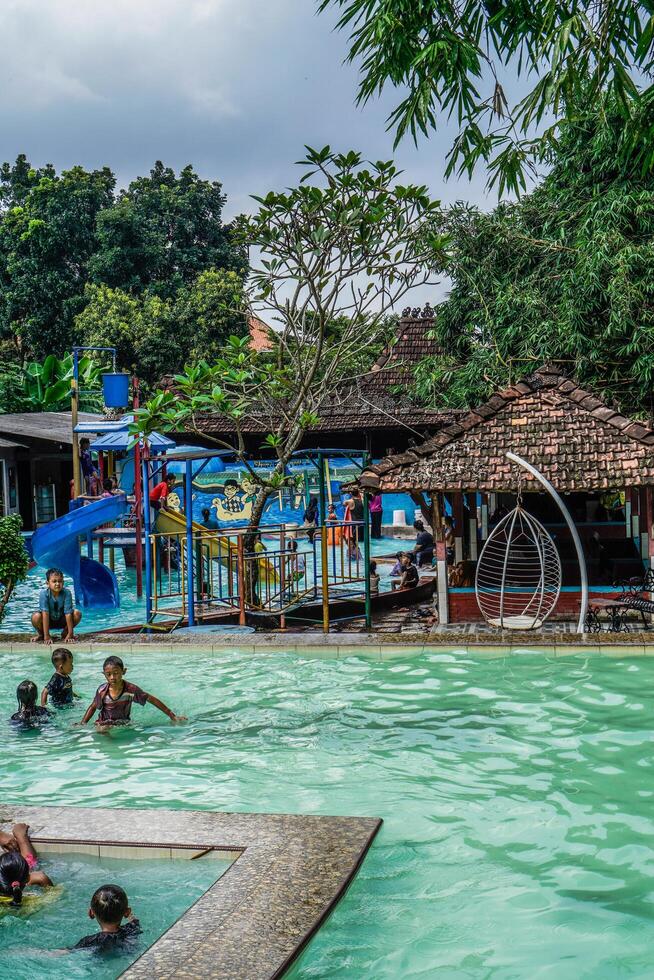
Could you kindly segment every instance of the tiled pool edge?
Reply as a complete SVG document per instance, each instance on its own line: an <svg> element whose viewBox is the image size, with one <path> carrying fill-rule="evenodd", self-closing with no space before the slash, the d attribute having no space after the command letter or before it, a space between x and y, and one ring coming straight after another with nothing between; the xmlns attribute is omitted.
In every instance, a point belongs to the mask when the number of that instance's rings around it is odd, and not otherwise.
<svg viewBox="0 0 654 980"><path fill-rule="evenodd" d="M491 635L470 636L456 632L439 634L435 636L408 634L385 636L361 633L324 634L320 632L296 634L269 633L255 634L216 642L215 636L210 643L200 637L177 639L173 636L134 636L98 635L77 641L72 650L81 653L114 653L124 655L141 652L180 654L192 649L218 655L231 653L254 654L283 652L305 657L340 659L356 655L381 660L430 653L455 652L462 655L497 657L523 653L544 651L557 656L603 656L614 657L637 656L654 656L654 631L626 634L558 634L542 635L509 633L497 638ZM33 644L23 639L5 640L0 633L0 652L40 652L49 655L51 648Z"/></svg>
<svg viewBox="0 0 654 980"><path fill-rule="evenodd" d="M378 818L304 816L280 814L217 813L211 811L120 809L63 807L27 807L0 803L0 827L19 821L28 822L33 836L73 843L81 839L118 844L190 844L242 852L221 878L121 975L132 980L215 977L225 980L270 980L281 977L348 888L382 823Z"/></svg>

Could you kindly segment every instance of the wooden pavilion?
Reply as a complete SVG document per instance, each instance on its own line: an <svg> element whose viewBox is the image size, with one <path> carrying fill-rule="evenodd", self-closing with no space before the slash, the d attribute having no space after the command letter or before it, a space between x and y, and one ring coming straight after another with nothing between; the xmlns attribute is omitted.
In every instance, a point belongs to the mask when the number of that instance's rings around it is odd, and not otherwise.
<svg viewBox="0 0 654 980"><path fill-rule="evenodd" d="M579 572L570 536L556 506L529 474L519 470L505 455L510 450L534 465L564 498L584 545L592 594L613 593L615 581L639 574L654 562L654 542L652 538L652 487L654 483L654 430L641 421L630 420L548 364L510 387L497 392L485 403L457 418L418 446L366 468L359 481L365 489L411 493L435 527L441 623L480 620L474 592L474 565L493 524L514 503L520 478L526 508L546 526L554 538L563 566L563 587L554 614L561 619L577 615L580 601ZM446 498L454 516L454 565L468 573L465 585L453 587L448 582L446 546L440 529Z"/></svg>

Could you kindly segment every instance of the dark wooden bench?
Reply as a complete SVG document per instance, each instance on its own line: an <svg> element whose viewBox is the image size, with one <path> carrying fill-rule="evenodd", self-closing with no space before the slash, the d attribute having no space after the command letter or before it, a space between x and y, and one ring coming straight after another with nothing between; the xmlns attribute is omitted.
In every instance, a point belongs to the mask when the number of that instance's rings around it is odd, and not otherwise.
<svg viewBox="0 0 654 980"><path fill-rule="evenodd" d="M654 570L649 568L643 577L630 579L626 582L616 583L616 588L622 588L620 595L610 599L595 599L590 601L585 627L587 632L601 632L604 628L609 632L628 632L630 628L628 619L629 613L634 611L641 614L644 630L649 630L646 614L654 614L654 600L647 597L654 593ZM601 616L603 612L607 613L608 622L605 628Z"/></svg>

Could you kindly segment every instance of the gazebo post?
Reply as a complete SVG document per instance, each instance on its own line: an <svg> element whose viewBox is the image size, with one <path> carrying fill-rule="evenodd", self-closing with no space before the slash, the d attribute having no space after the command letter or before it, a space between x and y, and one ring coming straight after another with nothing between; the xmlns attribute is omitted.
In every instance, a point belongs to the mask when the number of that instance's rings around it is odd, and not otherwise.
<svg viewBox="0 0 654 980"><path fill-rule="evenodd" d="M452 494L452 504L454 523L455 540L454 553L454 561L457 564L463 560L464 530L464 519L463 492L457 491Z"/></svg>
<svg viewBox="0 0 654 980"><path fill-rule="evenodd" d="M481 497L481 503L480 507L481 515L481 540L484 541L488 538L489 514L488 494L482 492Z"/></svg>
<svg viewBox="0 0 654 980"><path fill-rule="evenodd" d="M638 488L630 488L631 506L631 536L640 552L640 493Z"/></svg>
<svg viewBox="0 0 654 980"><path fill-rule="evenodd" d="M477 522L476 494L470 492L467 496L467 502L470 516L469 519L469 549L468 558L472 561L476 561L478 557Z"/></svg>
<svg viewBox="0 0 654 980"><path fill-rule="evenodd" d="M642 558L647 566L649 562L649 543L651 535L651 502L649 499L649 488L642 486L638 489L639 497L640 529L639 549Z"/></svg>
<svg viewBox="0 0 654 980"><path fill-rule="evenodd" d="M443 507L441 495L437 492L432 492L431 497L432 521L432 529L435 545L438 616L439 624L449 624L449 604L446 548L442 522Z"/></svg>

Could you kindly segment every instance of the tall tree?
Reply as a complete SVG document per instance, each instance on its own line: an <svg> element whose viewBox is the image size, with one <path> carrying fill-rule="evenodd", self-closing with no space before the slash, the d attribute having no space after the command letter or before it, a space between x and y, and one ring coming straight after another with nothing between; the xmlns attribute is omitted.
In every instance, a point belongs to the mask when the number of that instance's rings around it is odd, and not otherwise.
<svg viewBox="0 0 654 980"><path fill-rule="evenodd" d="M447 269L454 285L448 299L437 308L434 335L440 350L417 367L416 395L429 405L462 407L483 400L496 388L550 359L630 413L651 413L654 374L654 175L641 176L633 161L625 161L620 151L624 129L618 108L602 117L589 113L564 126L552 170L536 190L515 204L501 204L490 215L460 204L444 215L442 227L451 240Z"/></svg>
<svg viewBox="0 0 654 980"><path fill-rule="evenodd" d="M135 179L113 205L99 215L97 228L99 247L90 265L91 281L137 294L146 290L164 299L171 299L179 289L195 280L201 272L211 268L231 270L243 275L248 265L245 251L235 245L230 227L222 222L222 213L226 198L218 181L201 180L190 165L178 174L158 161L148 176Z"/></svg>
<svg viewBox="0 0 654 980"><path fill-rule="evenodd" d="M199 364L176 378L177 393L159 393L141 410L139 424L144 430L196 428L199 412L222 412L235 432L234 442L202 433L221 446L234 447L258 488L249 525L257 527L267 499L286 480L286 468L307 429L319 419L322 406L351 364L352 354L375 344L388 312L407 291L430 280L440 242L431 225L438 208L424 186L404 185L393 162L366 163L358 153L337 154L327 147L319 151L308 148L303 176L297 187L255 198L259 211L239 222L244 241L261 256L260 264L252 273L249 286L252 303L264 303L279 322L272 353L252 351L247 338L231 338L216 362ZM268 477L250 468L245 445L247 422L255 417L270 427L266 442L277 461Z"/></svg>
<svg viewBox="0 0 654 980"><path fill-rule="evenodd" d="M427 134L453 115L460 128L449 156L448 173L470 173L480 161L488 165L491 185L497 183L500 197L505 189L518 193L526 189L526 175L556 142L560 121L574 119L580 100L599 111L608 98L621 116L625 132L621 147L622 156L633 159L644 173L654 170L654 87L650 84L654 59L654 3L645 0L460 0L319 0L319 10L336 6L341 12L339 27L350 32L350 60L360 63L362 76L357 100L364 103L389 85L405 93L388 119L398 141L406 132ZM514 71L520 80L518 100L510 106L501 80ZM545 120L548 126L539 134L536 130Z"/></svg>
<svg viewBox="0 0 654 980"><path fill-rule="evenodd" d="M108 168L89 172L77 166L57 176L50 166L39 172L30 168L24 157L19 157L14 167L4 166L0 172L2 212L0 216L0 336L17 339L23 355L63 354L72 344L74 316L84 305L83 295L90 259L97 247L96 216L113 202L114 176Z"/></svg>

